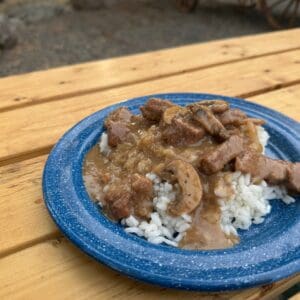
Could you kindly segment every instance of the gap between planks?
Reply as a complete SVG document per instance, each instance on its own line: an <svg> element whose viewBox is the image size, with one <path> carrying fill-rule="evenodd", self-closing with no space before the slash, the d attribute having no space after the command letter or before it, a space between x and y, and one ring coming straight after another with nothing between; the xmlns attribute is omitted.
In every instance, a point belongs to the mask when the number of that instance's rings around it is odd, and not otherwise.
<svg viewBox="0 0 300 300"><path fill-rule="evenodd" d="M43 147L37 148L33 151L32 151L21 153L20 154L9 157L6 159L2 161L0 159L0 167L5 166L19 162L33 158L44 155L50 153L51 149L53 148L54 144Z"/></svg>
<svg viewBox="0 0 300 300"><path fill-rule="evenodd" d="M159 75L137 80L128 81L123 83L111 85L104 87L97 87L75 92L70 92L65 94L54 96L47 97L39 99L35 99L34 101L12 105L6 107L0 108L0 113L29 106L38 105L42 103L59 101L70 98L82 96L95 93L100 92L106 91L111 89L120 88L131 85L152 81L183 74L190 73L214 67L242 61L250 60L263 57L294 51L300 49L300 47L295 47L286 50L276 51L268 53L246 57L234 59L228 61L216 63L212 63L209 65L198 67L186 69L175 72L171 72L163 75ZM255 93L251 94L251 92L249 95L255 95ZM244 95L248 96L248 94ZM268 91L268 89L265 90Z"/></svg>
<svg viewBox="0 0 300 300"><path fill-rule="evenodd" d="M29 241L17 246L11 248L7 250L0 253L0 260L3 258L21 251L35 246L42 243L53 240L53 241L58 240L58 241L64 237L58 228L57 231L55 231L46 235Z"/></svg>

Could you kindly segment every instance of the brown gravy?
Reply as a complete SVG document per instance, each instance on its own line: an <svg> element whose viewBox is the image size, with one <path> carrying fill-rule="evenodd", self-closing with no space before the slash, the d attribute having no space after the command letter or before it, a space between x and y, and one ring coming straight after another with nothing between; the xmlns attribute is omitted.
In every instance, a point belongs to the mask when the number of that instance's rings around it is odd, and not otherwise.
<svg viewBox="0 0 300 300"><path fill-rule="evenodd" d="M199 158L204 153L208 151L215 145L215 141L208 136L201 140L201 143L186 147L175 147L167 145L162 141L158 126L149 124L145 125L142 118L136 117L130 125L130 138L125 142L120 144L111 151L107 156L103 155L100 151L99 144L93 147L86 157L83 170L84 177L89 179L86 183L88 192L93 199L101 202L105 208L104 198L105 190L105 186L109 183L115 185L121 185L130 190L130 184L128 180L131 174L137 173L143 175L147 173L152 172L164 178L163 169L166 163L176 158L189 162L196 168ZM226 181L227 173L221 173L209 176L199 173L204 186L204 195L202 199L201 204L192 214L192 226L186 233L185 237L181 241L179 247L187 249L218 249L231 247L238 242L238 238L231 236L226 236L220 227L220 212L217 198L215 191L217 184L221 181ZM230 187L225 192L230 193Z"/></svg>
<svg viewBox="0 0 300 300"><path fill-rule="evenodd" d="M193 215L193 220L191 228L189 228L186 234L179 244L180 247L186 249L201 249L203 250L229 248L239 242L238 237L232 235L228 236L223 232L220 226L220 218L221 214L218 202L214 190L219 181L225 179L228 174L221 174L218 176L211 176L204 178L202 175L202 182L205 180L208 187L208 191L204 195L202 203L195 211ZM225 192L229 197L232 192L231 187L228 187Z"/></svg>

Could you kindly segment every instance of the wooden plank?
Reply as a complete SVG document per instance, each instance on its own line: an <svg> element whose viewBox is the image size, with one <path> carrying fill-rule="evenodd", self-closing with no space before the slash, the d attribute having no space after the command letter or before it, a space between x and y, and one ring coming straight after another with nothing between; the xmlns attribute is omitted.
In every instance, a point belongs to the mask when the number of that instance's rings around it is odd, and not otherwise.
<svg viewBox="0 0 300 300"><path fill-rule="evenodd" d="M0 299L40 299L42 294L44 299L91 299L95 297L98 299L132 299L152 299L202 299L246 299L244 300L264 299L265 291L271 292L284 285L286 288L296 282L300 279L300 275L296 278L279 282L266 287L230 293L214 294L173 290L154 286L135 281L117 273L92 260L78 250L67 241L63 239L59 241L52 240L21 251L0 260Z"/></svg>
<svg viewBox="0 0 300 300"><path fill-rule="evenodd" d="M139 82L208 67L213 65L222 64L247 58L286 51L300 47L300 29L290 30L251 36L235 38L207 43L180 47L124 57L111 59L50 70L9 77L0 80L0 110L9 109L20 106L29 105L37 102L63 98L110 88Z"/></svg>
<svg viewBox="0 0 300 300"><path fill-rule="evenodd" d="M5 213L0 214L0 226L1 230L0 235L0 256L4 255L13 251L27 246L49 237L57 236L59 232L57 228L54 224L46 210L42 197L41 187L42 171L47 156L43 156L6 166L0 169L0 210Z"/></svg>
<svg viewBox="0 0 300 300"><path fill-rule="evenodd" d="M63 101L49 102L1 113L0 124L0 140L3 141L0 150L0 162L9 159L32 152L51 147L63 133L67 129L81 119L91 113L106 106L124 99L140 95L162 92L191 91L226 94L231 95L251 95L265 91L300 82L300 49L291 52L239 62L228 65L224 65L180 75L170 77L110 90L73 98L68 98Z"/></svg>
<svg viewBox="0 0 300 300"><path fill-rule="evenodd" d="M277 90L266 94L262 94L249 99L267 107L269 107L281 112L298 121L300 121L300 90L299 85L295 85L297 86L293 86Z"/></svg>
<svg viewBox="0 0 300 300"><path fill-rule="evenodd" d="M42 201L41 182L41 178L42 170L47 156L40 156L31 159L0 167L0 209L6 214L0 214L0 256L2 256L42 240L46 239L50 236L58 236L58 230L50 219ZM300 93L300 83L299 85L279 90L250 98L249 100L268 106L300 121L300 107L299 103Z"/></svg>

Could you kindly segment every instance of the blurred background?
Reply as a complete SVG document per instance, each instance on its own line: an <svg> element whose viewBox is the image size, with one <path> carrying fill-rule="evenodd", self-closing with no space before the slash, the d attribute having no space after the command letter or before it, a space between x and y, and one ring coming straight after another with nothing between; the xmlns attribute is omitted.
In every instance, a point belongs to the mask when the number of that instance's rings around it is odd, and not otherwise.
<svg viewBox="0 0 300 300"><path fill-rule="evenodd" d="M299 25L300 0L198 0L74 0L0 0L0 77L77 63L159 49L231 37L270 31L288 27L294 27Z"/></svg>

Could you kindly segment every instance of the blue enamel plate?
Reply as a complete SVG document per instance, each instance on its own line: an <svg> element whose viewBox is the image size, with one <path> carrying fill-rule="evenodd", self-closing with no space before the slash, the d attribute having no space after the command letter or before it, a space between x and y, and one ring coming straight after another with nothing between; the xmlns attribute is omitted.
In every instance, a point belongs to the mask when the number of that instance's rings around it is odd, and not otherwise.
<svg viewBox="0 0 300 300"><path fill-rule="evenodd" d="M95 113L81 121L66 133L55 146L48 158L43 175L43 192L47 207L54 220L64 234L75 244L85 252L97 260L124 274L136 279L167 287L192 290L213 291L223 291L250 287L270 283L294 274L300 271L300 204L299 197L294 204L286 205L280 200L272 200L272 210L263 224L253 226L247 231L239 231L241 242L232 249L204 251L183 250L164 245L154 245L139 237L125 233L121 225L113 223L102 214L98 207L89 197L84 185L82 174L83 161L86 154L98 141L103 129L103 121L110 112L121 106L126 106L134 113L139 113L139 108L151 96L144 96L113 105ZM185 105L201 100L220 98L230 102L231 106L243 110L250 116L263 119L267 122L265 126L271 136L267 150L267 156L294 161L300 161L300 124L277 112L259 105L239 99L207 94L181 93L172 94L150 95L161 98L168 99L179 105Z"/></svg>

